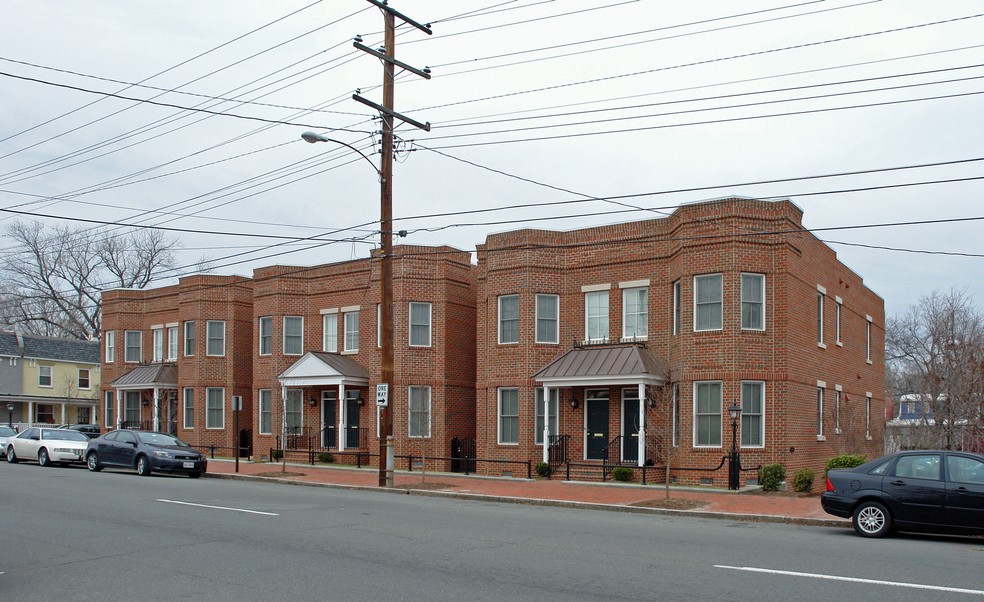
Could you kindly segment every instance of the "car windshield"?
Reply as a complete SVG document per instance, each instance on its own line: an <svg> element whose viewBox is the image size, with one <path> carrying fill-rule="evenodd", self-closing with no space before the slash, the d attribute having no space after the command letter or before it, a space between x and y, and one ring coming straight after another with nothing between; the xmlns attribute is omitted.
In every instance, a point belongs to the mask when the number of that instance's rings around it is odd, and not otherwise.
<svg viewBox="0 0 984 602"><path fill-rule="evenodd" d="M88 441L87 437L83 434L79 432L70 430L54 430L51 429L47 430L42 430L41 438L47 440L59 440L82 441Z"/></svg>
<svg viewBox="0 0 984 602"><path fill-rule="evenodd" d="M8 437L15 436L16 432L11 428L7 426L0 426L0 437Z"/></svg>
<svg viewBox="0 0 984 602"><path fill-rule="evenodd" d="M173 436L162 433L138 433L137 435L140 442L146 444L158 446L176 446L187 447L188 444Z"/></svg>

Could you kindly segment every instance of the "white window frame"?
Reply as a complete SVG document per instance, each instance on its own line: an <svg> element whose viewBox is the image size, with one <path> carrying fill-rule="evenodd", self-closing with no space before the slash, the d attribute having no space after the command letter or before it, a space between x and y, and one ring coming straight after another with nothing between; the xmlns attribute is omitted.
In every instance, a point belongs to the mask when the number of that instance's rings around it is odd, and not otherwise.
<svg viewBox="0 0 984 602"><path fill-rule="evenodd" d="M84 368L78 368L78 388L81 390L91 390L92 386L91 376L92 374L90 369ZM84 372L86 373L85 378L86 385L83 387L83 380L82 373Z"/></svg>
<svg viewBox="0 0 984 602"><path fill-rule="evenodd" d="M38 365L38 386L42 388L53 388L54 374L53 366L49 365ZM43 380L46 376L47 380L47 384L44 384Z"/></svg>
<svg viewBox="0 0 984 602"><path fill-rule="evenodd" d="M164 331L163 327L152 328L152 363L159 363L163 361L164 357Z"/></svg>
<svg viewBox="0 0 984 602"><path fill-rule="evenodd" d="M535 388L534 446L542 446L544 443L543 439L544 419L544 393L545 389L542 387ZM551 435L558 435L559 421L558 417L559 409L559 389L554 388L550 388L550 399L548 416Z"/></svg>
<svg viewBox="0 0 984 602"><path fill-rule="evenodd" d="M104 427L108 429L115 426L116 424L114 417L115 409L115 395L113 390L106 390L104 393L104 413L103 415Z"/></svg>
<svg viewBox="0 0 984 602"><path fill-rule="evenodd" d="M694 275L693 322L694 332L702 332L719 331L723 330L723 274L719 273ZM702 306L714 306L717 305L717 325L713 327L700 328L698 317ZM716 279L718 283L717 292L717 299L709 301L701 301L702 282L711 282Z"/></svg>
<svg viewBox="0 0 984 602"><path fill-rule="evenodd" d="M338 311L325 311L322 316L323 326L323 336L322 345L325 352L337 353L338 349Z"/></svg>
<svg viewBox="0 0 984 602"><path fill-rule="evenodd" d="M610 337L609 318L609 290L601 290L599 291L589 291L584 293L585 305L585 340L591 342L597 342L606 340ZM594 324L596 332L592 334L592 324ZM593 334L601 336L592 336Z"/></svg>
<svg viewBox="0 0 984 602"><path fill-rule="evenodd" d="M497 313L498 335L498 344L518 344L520 339L520 325L519 320L520 316L519 295L514 294L508 295L500 295L497 300L498 314ZM511 324L515 323L515 340L505 340L503 334L503 325L507 322ZM515 317L511 316L507 318L503 318L503 303L507 301L515 303Z"/></svg>
<svg viewBox="0 0 984 602"><path fill-rule="evenodd" d="M431 347L432 343L432 329L433 311L432 304L428 302L410 302L408 305L408 331L409 346L414 347ZM426 309L426 322L420 322L419 320L422 316L415 316L415 309L419 310L422 308Z"/></svg>
<svg viewBox="0 0 984 602"><path fill-rule="evenodd" d="M672 423L671 427L672 439L672 447L680 447L680 432L681 418L680 414L681 410L680 397L680 390L679 383L674 383L672 386Z"/></svg>
<svg viewBox="0 0 984 602"><path fill-rule="evenodd" d="M838 296L834 296L835 304L835 345L842 348L843 344L841 337L842 331L842 312L843 300Z"/></svg>
<svg viewBox="0 0 984 602"><path fill-rule="evenodd" d="M205 426L206 430L221 430L225 428L225 389L221 387L206 387L205 414L206 422ZM216 410L220 411L220 424L215 425L212 415ZM218 400L213 399L215 392L218 392ZM218 407L214 404L218 401Z"/></svg>
<svg viewBox="0 0 984 602"><path fill-rule="evenodd" d="M826 348L824 341L824 309L826 293L826 289L818 284L817 287L817 343L820 348Z"/></svg>
<svg viewBox="0 0 984 602"><path fill-rule="evenodd" d="M196 322L192 320L184 322L183 332L184 336L183 353L185 357L194 356L194 347L196 339L195 334L195 328Z"/></svg>
<svg viewBox="0 0 984 602"><path fill-rule="evenodd" d="M535 297L535 342L539 344L559 344L559 339L560 309L559 303L560 297L556 294L539 293ZM556 315L552 318L540 314L547 313L548 306L544 306L541 313L541 302L548 303L553 301L553 308ZM541 333L541 320L543 320L544 330L552 329L552 332L545 332Z"/></svg>
<svg viewBox="0 0 984 602"><path fill-rule="evenodd" d="M142 359L142 331L138 330L126 330L124 333L124 363L140 363ZM136 346L130 346L131 336L136 338ZM136 350L136 359L131 358L131 350Z"/></svg>
<svg viewBox="0 0 984 602"><path fill-rule="evenodd" d="M283 316L283 331L282 335L283 353L286 356L298 356L303 355L304 349L304 320L303 316ZM295 320L299 321L300 331L299 335L288 335L288 321L293 321ZM288 351L288 336L291 340L298 339L298 347L296 351Z"/></svg>
<svg viewBox="0 0 984 602"><path fill-rule="evenodd" d="M766 275L760 273L742 272L740 276L741 292L740 309L741 330L760 331L766 331ZM745 305L755 305L759 306L760 325L750 325L746 324ZM756 288L760 296L760 301L750 301L746 300L746 279L758 279Z"/></svg>
<svg viewBox="0 0 984 602"><path fill-rule="evenodd" d="M817 430L816 437L818 441L825 441L826 439L824 433L824 393L826 386L824 383L818 381L817 386L817 402L816 406L817 416L817 423L816 421Z"/></svg>
<svg viewBox="0 0 984 602"><path fill-rule="evenodd" d="M721 448L723 444L723 382L718 380L710 380L708 381L694 381L693 386L693 448ZM698 412L699 389L703 386L712 386L716 385L718 393L717 412ZM710 424L714 424L715 420L715 415L718 426L718 439L716 443L712 442L700 442L699 428L703 417L711 421Z"/></svg>
<svg viewBox="0 0 984 602"><path fill-rule="evenodd" d="M639 286L637 287L627 287L622 289L622 339L643 341L648 339L648 286ZM633 305L637 309L633 312L629 313L629 302L630 296L635 296L635 302ZM629 334L629 319L631 315L634 319L633 322L634 330L633 334ZM639 300L639 296L644 296L643 300Z"/></svg>
<svg viewBox="0 0 984 602"><path fill-rule="evenodd" d="M355 353L359 351L360 335L359 330L360 310L343 311L343 353Z"/></svg>
<svg viewBox="0 0 984 602"><path fill-rule="evenodd" d="M672 334L676 335L680 334L681 324L681 281L678 279L672 283L672 309L673 313L672 322Z"/></svg>
<svg viewBox="0 0 984 602"><path fill-rule="evenodd" d="M213 357L225 357L226 330L226 322L222 320L206 320L206 356ZM211 353L212 342L216 340L221 343L221 353ZM221 338L213 337L212 328L213 325L221 325Z"/></svg>
<svg viewBox="0 0 984 602"><path fill-rule="evenodd" d="M258 318L258 354L261 356L272 355L272 316L262 316Z"/></svg>
<svg viewBox="0 0 984 602"><path fill-rule="evenodd" d="M258 389L258 421L257 426L258 434L265 435L271 435L273 423L272 418L273 414L272 409L272 389Z"/></svg>
<svg viewBox="0 0 984 602"><path fill-rule="evenodd" d="M426 439L431 437L432 405L432 392L431 387L412 385L408 387L408 437L414 439ZM414 408L414 403L422 401L425 405L425 408ZM420 395L424 397L417 397Z"/></svg>
<svg viewBox="0 0 984 602"><path fill-rule="evenodd" d="M766 396L766 383L763 381L741 381L741 432L739 438L739 444L742 449L760 449L765 447ZM746 411L746 385L758 387L759 397L760 406L758 414ZM759 443L745 443L745 431L746 419L757 415L759 424L756 435Z"/></svg>
<svg viewBox="0 0 984 602"><path fill-rule="evenodd" d="M865 434L866 440L871 440L870 428L871 420L871 408L872 394L866 391L865 404Z"/></svg>
<svg viewBox="0 0 984 602"><path fill-rule="evenodd" d="M178 334L178 325L168 325L166 330L167 336L167 361L172 362L177 361L178 357L178 349L179 345Z"/></svg>
<svg viewBox="0 0 984 602"><path fill-rule="evenodd" d="M867 315L865 316L866 320L865 324L866 330L866 364L872 364L871 347L871 332L872 320L871 316Z"/></svg>
<svg viewBox="0 0 984 602"><path fill-rule="evenodd" d="M182 398L182 410L183 430L192 430L195 428L194 421L194 388L187 387L183 389Z"/></svg>
<svg viewBox="0 0 984 602"><path fill-rule="evenodd" d="M108 363L115 363L115 331L111 330L109 331L105 331L104 335L105 343L105 361Z"/></svg>
<svg viewBox="0 0 984 602"><path fill-rule="evenodd" d="M834 390L834 401L835 405L834 420L834 434L842 434L840 423L840 415L842 392L842 385L835 385Z"/></svg>
<svg viewBox="0 0 984 602"><path fill-rule="evenodd" d="M499 445L503 445L518 446L519 442L519 388L513 387L501 387L497 389L497 441ZM514 393L516 401L516 414L503 414L503 394L506 392ZM504 419L508 419L515 422L515 441L507 441L503 439L503 430Z"/></svg>

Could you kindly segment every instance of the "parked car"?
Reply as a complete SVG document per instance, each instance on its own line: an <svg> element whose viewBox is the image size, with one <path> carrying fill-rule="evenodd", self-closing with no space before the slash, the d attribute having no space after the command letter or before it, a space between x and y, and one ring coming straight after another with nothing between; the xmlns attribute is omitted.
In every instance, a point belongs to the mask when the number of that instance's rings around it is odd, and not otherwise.
<svg viewBox="0 0 984 602"><path fill-rule="evenodd" d="M826 491L821 498L821 506L828 514L852 519L855 532L864 537L882 537L894 530L930 531L969 534L984 534L984 456L972 453L942 450L912 450L894 453L850 469L831 469L827 476Z"/></svg>
<svg viewBox="0 0 984 602"><path fill-rule="evenodd" d="M6 455L7 442L8 438L16 436L17 432L12 428L8 426L4 425L0 425L0 454Z"/></svg>
<svg viewBox="0 0 984 602"><path fill-rule="evenodd" d="M87 444L89 440L85 435L73 430L41 427L32 427L26 429L14 437L8 438L6 446L6 458L9 463L16 463L21 460L32 460L36 459L41 466L50 466L54 463L82 462Z"/></svg>
<svg viewBox="0 0 984 602"><path fill-rule="evenodd" d="M75 424L66 428L80 432L90 438L98 437L101 433L101 427L97 424Z"/></svg>
<svg viewBox="0 0 984 602"><path fill-rule="evenodd" d="M148 431L119 429L89 440L85 453L85 460L89 471L97 472L104 467L134 468L140 476L148 476L154 471L185 474L192 478L199 478L207 469L207 459L205 455L197 451L183 441L169 434Z"/></svg>

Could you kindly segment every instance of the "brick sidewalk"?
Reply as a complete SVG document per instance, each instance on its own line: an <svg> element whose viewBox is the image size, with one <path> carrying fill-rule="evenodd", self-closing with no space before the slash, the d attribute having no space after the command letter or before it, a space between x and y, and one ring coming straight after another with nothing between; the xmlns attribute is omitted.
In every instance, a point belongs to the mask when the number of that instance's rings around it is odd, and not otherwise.
<svg viewBox="0 0 984 602"><path fill-rule="evenodd" d="M422 494L467 497L499 498L503 501L571 506L582 505L601 505L625 511L637 504L666 499L665 487L607 483L576 483L557 480L533 480L468 476L456 473L426 473L397 471L393 478L395 486ZM828 515L821 510L819 496L797 496L670 487L670 498L674 500L694 500L706 504L692 510L642 510L652 512L679 512L702 516L728 517L738 519L838 526L850 526L850 521ZM286 464L286 476L281 476L282 465L277 463L239 461L239 475L248 478L264 478L330 486L378 489L378 470L318 465ZM208 467L208 475L234 478L235 462L226 460L210 460Z"/></svg>

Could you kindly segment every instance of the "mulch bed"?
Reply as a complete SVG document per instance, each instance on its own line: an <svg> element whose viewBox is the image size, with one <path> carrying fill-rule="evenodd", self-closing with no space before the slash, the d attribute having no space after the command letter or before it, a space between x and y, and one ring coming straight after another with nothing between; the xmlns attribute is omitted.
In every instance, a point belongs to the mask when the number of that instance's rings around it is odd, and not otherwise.
<svg viewBox="0 0 984 602"><path fill-rule="evenodd" d="M253 476L267 477L272 478L294 478L301 477L305 476L305 473L291 472L273 471L268 472L257 473Z"/></svg>
<svg viewBox="0 0 984 602"><path fill-rule="evenodd" d="M394 486L394 488L405 489L432 490L448 490L453 489L457 485L435 482L416 482L418 483L403 484Z"/></svg>
<svg viewBox="0 0 984 602"><path fill-rule="evenodd" d="M639 507L656 508L679 510L692 510L706 506L708 503L700 500L684 499L676 499L672 498L668 499L662 498L658 499L647 500L631 504L631 506Z"/></svg>

